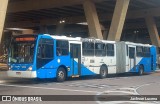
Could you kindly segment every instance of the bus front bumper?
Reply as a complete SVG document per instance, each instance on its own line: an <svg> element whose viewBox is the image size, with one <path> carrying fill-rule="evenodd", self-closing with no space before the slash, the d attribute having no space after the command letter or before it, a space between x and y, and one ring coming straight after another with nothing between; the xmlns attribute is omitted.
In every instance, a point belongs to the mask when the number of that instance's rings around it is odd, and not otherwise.
<svg viewBox="0 0 160 104"><path fill-rule="evenodd" d="M7 73L8 77L12 77L23 78L37 78L37 74L36 71L7 71Z"/></svg>

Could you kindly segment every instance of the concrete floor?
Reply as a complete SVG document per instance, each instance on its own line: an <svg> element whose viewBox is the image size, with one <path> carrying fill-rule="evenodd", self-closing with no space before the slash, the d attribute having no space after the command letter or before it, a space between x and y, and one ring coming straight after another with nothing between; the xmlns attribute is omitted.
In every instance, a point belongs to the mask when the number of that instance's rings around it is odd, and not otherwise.
<svg viewBox="0 0 160 104"><path fill-rule="evenodd" d="M114 75L110 76L107 78L103 79L99 79L96 77L85 77L70 79L62 83L55 82L54 80L36 80L20 79L8 78L5 71L0 71L0 95L96 95L146 95L160 95L160 71L156 71L156 72L150 74L146 74L142 76L138 76L131 74ZM128 102L124 101L118 102L97 101L88 101L84 103L94 104L98 103L99 104L145 104L147 103L152 104L159 104L159 102ZM81 104L84 102L78 101L75 102L71 101L63 101L53 102L49 101L51 102L28 102L26 103L32 104L38 103L39 104L55 104L53 103L60 104L64 103L73 104ZM12 102L13 103L17 104L18 103L24 103L26 102ZM5 104L10 104L11 102L3 102ZM1 101L0 104L2 103Z"/></svg>

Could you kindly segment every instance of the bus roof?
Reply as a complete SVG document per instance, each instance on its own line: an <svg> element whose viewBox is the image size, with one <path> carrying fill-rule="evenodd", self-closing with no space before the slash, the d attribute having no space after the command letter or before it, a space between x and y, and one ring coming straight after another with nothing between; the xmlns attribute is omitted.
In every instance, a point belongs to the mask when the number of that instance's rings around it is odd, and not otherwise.
<svg viewBox="0 0 160 104"><path fill-rule="evenodd" d="M129 42L125 42L125 44L129 45L142 46L147 46L150 47L155 45L146 44L138 43ZM122 42L124 42L123 40Z"/></svg>
<svg viewBox="0 0 160 104"><path fill-rule="evenodd" d="M79 37L74 37L76 38L72 37L62 36L53 35L49 35L53 38L59 40L65 40L76 41L80 41L82 39Z"/></svg>
<svg viewBox="0 0 160 104"><path fill-rule="evenodd" d="M123 42L128 45L141 46L149 46L150 47L155 45L146 44L138 43L129 42L121 41L115 41L105 40L97 39L93 37L85 38L77 37L73 37L61 36L55 35L43 34L46 35L58 40L63 40L76 41L92 41L97 42L110 43L114 43Z"/></svg>

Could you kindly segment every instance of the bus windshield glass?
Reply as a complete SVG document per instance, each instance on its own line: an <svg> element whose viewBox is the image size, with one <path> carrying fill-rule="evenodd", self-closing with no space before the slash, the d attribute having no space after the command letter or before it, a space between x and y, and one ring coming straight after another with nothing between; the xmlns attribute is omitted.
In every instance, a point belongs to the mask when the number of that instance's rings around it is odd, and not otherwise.
<svg viewBox="0 0 160 104"><path fill-rule="evenodd" d="M12 42L11 48L10 52L11 52L9 60L10 63L32 63L33 61L34 52L35 48L35 40L30 41L26 40L28 38L22 38L20 39L16 38L14 42Z"/></svg>

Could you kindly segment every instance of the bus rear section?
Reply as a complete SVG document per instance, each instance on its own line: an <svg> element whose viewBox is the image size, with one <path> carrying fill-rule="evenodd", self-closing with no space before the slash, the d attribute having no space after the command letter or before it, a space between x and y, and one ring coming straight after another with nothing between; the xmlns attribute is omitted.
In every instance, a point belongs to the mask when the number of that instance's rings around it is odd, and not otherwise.
<svg viewBox="0 0 160 104"><path fill-rule="evenodd" d="M142 75L145 72L151 72L156 70L156 47L152 45L141 44L137 43L125 42L117 42L117 71L118 73L129 72L134 72L140 74L138 75Z"/></svg>

